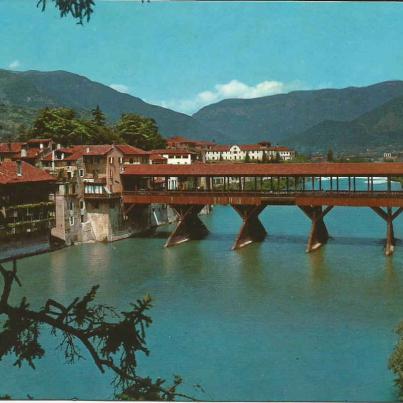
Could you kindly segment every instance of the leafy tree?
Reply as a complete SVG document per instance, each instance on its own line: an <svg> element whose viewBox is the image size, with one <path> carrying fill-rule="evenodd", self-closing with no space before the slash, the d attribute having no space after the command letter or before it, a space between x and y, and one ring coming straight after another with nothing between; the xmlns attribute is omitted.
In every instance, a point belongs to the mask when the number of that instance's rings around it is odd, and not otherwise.
<svg viewBox="0 0 403 403"><path fill-rule="evenodd" d="M298 153L291 162L294 163L303 163L311 161L309 160L311 159L307 156L303 154L300 154Z"/></svg>
<svg viewBox="0 0 403 403"><path fill-rule="evenodd" d="M49 1L50 2L53 3L60 13L60 16L63 17L70 15L75 19L77 19L79 24L83 24L83 21L89 21L92 14L94 10L95 2L94 0L37 0L37 6L41 8L44 12Z"/></svg>
<svg viewBox="0 0 403 403"><path fill-rule="evenodd" d="M51 138L56 142L67 146L74 144L87 144L90 137L90 131L88 125L86 125L77 118L74 110L67 108L46 108L39 111L38 115L33 124L33 126L30 132L30 137L39 138Z"/></svg>
<svg viewBox="0 0 403 403"><path fill-rule="evenodd" d="M251 162L250 156L248 152L247 152L245 156L244 162L247 163Z"/></svg>
<svg viewBox="0 0 403 403"><path fill-rule="evenodd" d="M334 160L334 154L332 149L329 149L327 153L327 161L329 162L333 162Z"/></svg>
<svg viewBox="0 0 403 403"><path fill-rule="evenodd" d="M91 111L92 116L92 120L91 122L97 126L101 127L105 127L106 125L106 118L104 114L100 108L98 104L96 107L96 108Z"/></svg>
<svg viewBox="0 0 403 403"><path fill-rule="evenodd" d="M282 161L280 156L279 152L276 152L275 159L274 163L275 162L276 163L280 163Z"/></svg>
<svg viewBox="0 0 403 403"><path fill-rule="evenodd" d="M21 367L24 363L35 369L35 361L43 357L46 352L40 341L42 326L48 326L53 336L62 336L59 347L63 349L67 363L72 363L81 358L79 345L83 346L88 352L97 368L103 373L108 370L116 375L113 382L116 398L136 400L172 400L176 397L192 399L188 396L177 392L177 388L183 383L180 377L175 377L172 386L164 387L165 380L161 379L154 380L149 377L143 378L137 375L137 353L149 354L145 339L146 329L153 322L146 312L151 308L151 298L147 296L134 302L126 312L118 312L113 307L94 303L99 286L94 286L85 296L75 298L69 305L64 305L52 299L48 299L40 310L33 310L25 297L14 306L9 300L14 283L22 286L17 274L16 260L14 260L12 269L7 269L0 263L0 273L3 279L3 288L0 298L0 321L2 328L0 335L0 360L5 356L11 354L16 357L15 365Z"/></svg>
<svg viewBox="0 0 403 403"><path fill-rule="evenodd" d="M67 108L46 108L39 111L31 130L26 133L19 136L20 140L24 141L30 138L50 138L56 142L66 146L78 144L108 144L121 142L119 135L111 128L107 126L105 116L99 108L94 109L92 113L93 119L88 121L78 118L74 110Z"/></svg>
<svg viewBox="0 0 403 403"><path fill-rule="evenodd" d="M125 143L137 147L147 150L165 148L166 142L159 133L158 128L154 119L144 117L131 113L123 114L120 121L116 125L116 132Z"/></svg>

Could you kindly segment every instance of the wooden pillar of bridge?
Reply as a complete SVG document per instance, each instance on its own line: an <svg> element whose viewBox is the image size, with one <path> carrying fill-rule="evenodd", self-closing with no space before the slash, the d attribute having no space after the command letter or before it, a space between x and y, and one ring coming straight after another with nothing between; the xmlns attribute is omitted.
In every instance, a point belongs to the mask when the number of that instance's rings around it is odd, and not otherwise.
<svg viewBox="0 0 403 403"><path fill-rule="evenodd" d="M325 215L334 207L332 206L328 206L324 209L320 206L298 206L311 220L312 224L307 246L306 252L310 252L315 250L319 248L329 240L329 236L324 220Z"/></svg>
<svg viewBox="0 0 403 403"><path fill-rule="evenodd" d="M396 241L394 234L393 221L403 210L403 208L398 208L393 214L392 208L388 207L386 211L380 207L370 207L376 213L383 219L384 219L387 225L386 237L385 248L385 256L389 256L393 254Z"/></svg>
<svg viewBox="0 0 403 403"><path fill-rule="evenodd" d="M259 215L263 210L266 206L264 205L232 205L232 206L242 218L243 222L241 229L232 248L233 250L241 248L246 246L254 242L259 242L263 241L267 234L266 230L258 218Z"/></svg>
<svg viewBox="0 0 403 403"><path fill-rule="evenodd" d="M178 216L178 222L176 227L167 240L164 246L169 247L177 245L190 240L196 240L201 239L208 234L208 230L198 216L198 213L203 209L204 205L181 205L175 204L170 206L174 209Z"/></svg>

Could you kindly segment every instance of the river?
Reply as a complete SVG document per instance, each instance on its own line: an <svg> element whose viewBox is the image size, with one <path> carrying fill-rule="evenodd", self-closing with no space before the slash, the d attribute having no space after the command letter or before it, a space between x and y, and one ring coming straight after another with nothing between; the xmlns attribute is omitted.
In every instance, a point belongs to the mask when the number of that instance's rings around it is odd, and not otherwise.
<svg viewBox="0 0 403 403"><path fill-rule="evenodd" d="M146 334L151 356L139 359L139 374L168 377L178 373L186 380L183 390L205 400L397 400L392 373L387 369L388 358L397 339L393 330L403 317L403 245L398 242L393 258L382 255L386 224L368 208L334 208L325 218L331 238L326 247L307 255L305 249L310 223L301 211L294 207L267 207L260 217L268 232L267 240L238 251L230 250L242 221L230 207L215 207L212 214L202 218L211 232L207 238L167 249L162 248L169 229L162 227L155 238L133 238L110 244L91 244L76 246L19 261L19 272L24 287L13 290L15 300L25 294L33 306L40 307L48 296L66 303L83 294L94 284L100 284L99 301L125 310L130 302L146 294L152 294L155 303L151 313L154 322ZM70 365L64 364L63 352L56 350L57 342L45 331L41 339L47 348L45 357L37 362L37 369L12 367L12 356L0 362L1 393L8 393L14 398L25 398L28 393L35 398L53 398L108 399L114 397L108 375L101 375L89 358ZM395 236L403 238L403 223L401 215L395 222ZM206 393L192 389L193 384L201 384Z"/></svg>

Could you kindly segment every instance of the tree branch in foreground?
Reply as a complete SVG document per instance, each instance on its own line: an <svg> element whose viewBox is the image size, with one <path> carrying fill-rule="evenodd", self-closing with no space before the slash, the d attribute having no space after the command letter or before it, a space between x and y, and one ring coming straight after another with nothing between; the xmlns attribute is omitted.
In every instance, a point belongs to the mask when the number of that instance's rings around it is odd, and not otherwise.
<svg viewBox="0 0 403 403"><path fill-rule="evenodd" d="M153 321L146 313L151 307L151 298L147 296L136 301L127 312L118 312L113 307L93 303L99 286L95 286L81 298L76 298L67 306L49 298L42 309L37 311L31 309L25 297L14 307L8 302L14 281L21 287L17 274L16 261L10 271L0 264L0 273L3 278L3 289L0 299L0 322L4 323L0 336L0 359L9 354L14 354L17 358L14 364L20 367L25 362L34 369L34 361L43 357L45 351L39 340L41 325L50 325L52 335L62 335L59 347L63 349L66 361L72 363L81 358L79 345L84 346L98 368L103 374L107 368L114 373L115 396L120 399L151 400L173 400L178 397L193 400L190 396L176 392L182 383L182 379L175 375L172 386L164 387L166 381L162 379L153 380L149 377L143 378L136 375L137 360L135 355L139 352L149 355L145 340L146 330Z"/></svg>
<svg viewBox="0 0 403 403"><path fill-rule="evenodd" d="M64 16L71 15L74 19L78 20L78 24L83 24L83 21L89 22L89 21L94 10L95 3L94 0L37 0L37 7L41 7L42 11L45 11L48 2L54 3L56 7L59 11L61 17L66 17Z"/></svg>

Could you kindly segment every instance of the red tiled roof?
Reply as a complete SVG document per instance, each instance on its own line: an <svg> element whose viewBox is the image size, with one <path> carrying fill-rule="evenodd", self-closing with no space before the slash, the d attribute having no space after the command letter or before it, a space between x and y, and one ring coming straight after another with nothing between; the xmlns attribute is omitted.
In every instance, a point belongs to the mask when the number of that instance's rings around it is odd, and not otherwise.
<svg viewBox="0 0 403 403"><path fill-rule="evenodd" d="M268 148L268 150L273 151L292 151L292 150L285 146L272 146Z"/></svg>
<svg viewBox="0 0 403 403"><path fill-rule="evenodd" d="M36 143L38 144L47 142L51 142L53 140L49 138L46 139L31 139L26 142L28 143L32 143L36 144Z"/></svg>
<svg viewBox="0 0 403 403"><path fill-rule="evenodd" d="M65 154L65 158L63 160L65 159L73 153L74 152L70 149L66 148L61 148L54 151L50 152L46 155L42 157L41 156L41 161L51 161L55 160L59 161L62 159L56 157L58 156L56 154L60 153ZM55 155L53 158L53 153L55 153Z"/></svg>
<svg viewBox="0 0 403 403"><path fill-rule="evenodd" d="M180 149L158 149L156 150L151 150L150 153L155 154L159 154L164 155L162 154L169 155L183 155L196 154L193 152L188 150Z"/></svg>
<svg viewBox="0 0 403 403"><path fill-rule="evenodd" d="M167 160L166 158L158 154L154 154L150 156L150 159L151 161L162 160L160 161L165 160L163 161Z"/></svg>
<svg viewBox="0 0 403 403"><path fill-rule="evenodd" d="M130 145L122 144L116 144L115 147L125 155L146 155L149 153L148 152L144 150Z"/></svg>
<svg viewBox="0 0 403 403"><path fill-rule="evenodd" d="M26 143L20 142L11 142L9 143L0 143L0 153L20 153L22 146Z"/></svg>
<svg viewBox="0 0 403 403"><path fill-rule="evenodd" d="M167 141L174 142L184 142L193 141L191 140L190 140L182 136L173 136L169 138L168 137Z"/></svg>
<svg viewBox="0 0 403 403"><path fill-rule="evenodd" d="M267 147L259 144L242 144L238 147L243 151L254 151L267 150Z"/></svg>
<svg viewBox="0 0 403 403"><path fill-rule="evenodd" d="M208 151L217 152L226 152L230 150L231 146L232 145L223 145L217 144L219 145L215 145Z"/></svg>
<svg viewBox="0 0 403 403"><path fill-rule="evenodd" d="M56 149L55 151L59 151L67 154L72 154L74 151L74 146L72 147L61 147Z"/></svg>
<svg viewBox="0 0 403 403"><path fill-rule="evenodd" d="M102 156L106 154L110 151L112 150L113 146L111 145L83 145L82 148L83 155L94 156Z"/></svg>
<svg viewBox="0 0 403 403"><path fill-rule="evenodd" d="M21 163L22 173L21 177L17 175L17 161L5 161L0 164L0 184L4 185L18 183L43 182L53 182L57 180L55 178L44 171L29 164L23 161Z"/></svg>
<svg viewBox="0 0 403 403"><path fill-rule="evenodd" d="M71 155L67 156L64 160L69 161L76 161L80 158L82 157L83 153L82 151L74 151Z"/></svg>
<svg viewBox="0 0 403 403"><path fill-rule="evenodd" d="M113 146L111 145L78 145L71 147L71 149L70 149L72 153L71 155L65 158L65 160L70 161L75 161L85 155L90 156L102 156L106 154L110 151L112 150Z"/></svg>
<svg viewBox="0 0 403 403"><path fill-rule="evenodd" d="M123 175L154 176L295 176L299 175L312 176L386 176L390 175L403 176L403 163L293 163L263 164L245 163L231 164L227 163L219 164L203 164L179 165L130 165L125 167Z"/></svg>
<svg viewBox="0 0 403 403"><path fill-rule="evenodd" d="M38 148L34 147L36 148L30 148L27 150L26 151L26 156L24 157L20 157L23 159L30 159L38 157L39 155L42 151L42 149Z"/></svg>

